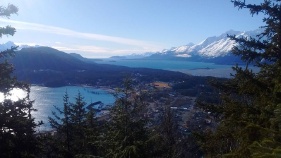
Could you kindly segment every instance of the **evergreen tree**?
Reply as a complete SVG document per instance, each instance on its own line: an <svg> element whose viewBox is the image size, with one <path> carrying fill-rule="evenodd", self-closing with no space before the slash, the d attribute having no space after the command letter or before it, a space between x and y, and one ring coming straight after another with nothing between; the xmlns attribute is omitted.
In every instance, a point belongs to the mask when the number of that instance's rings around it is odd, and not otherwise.
<svg viewBox="0 0 281 158"><path fill-rule="evenodd" d="M94 145L91 143L95 141L96 135L96 123L95 114L93 110L86 111L85 107L86 103L80 92L75 98L75 103L70 103L69 100L68 94L66 93L63 98L64 103L63 110L56 107L58 114L55 112L53 112L53 117L49 117L49 121L52 128L55 130L56 134L53 136L49 136L49 144L46 145L49 146L53 149L46 151L45 155L59 155L62 157L75 157L91 155L95 155Z"/></svg>
<svg viewBox="0 0 281 158"><path fill-rule="evenodd" d="M233 40L238 41L238 46L234 47L232 51L236 55L240 56L246 63L246 67L242 68L237 65L233 68L236 72L232 79L222 84L217 82L213 84L220 90L222 98L221 103L217 105L209 105L203 104L202 106L207 111L211 111L218 123L218 128L213 132L211 131L205 132L205 136L202 140L203 146L207 157L219 157L223 156L228 157L280 157L281 139L280 127L281 83L281 37L281 0L266 0L259 4L246 4L246 1L233 0L234 6L240 9L249 9L252 15L263 13L265 16L263 20L266 25L262 27L264 31L256 37L245 38L247 37L238 38L234 36L228 36ZM259 68L259 72L253 72L248 66L249 64L254 65Z"/></svg>
<svg viewBox="0 0 281 158"><path fill-rule="evenodd" d="M93 108L90 108L88 112L87 111L86 120L85 136L85 140L87 140L86 144L86 149L87 149L85 153L80 155L83 156L93 156L100 155L99 147L101 143L99 142L100 140L98 136L99 136L100 132L103 128L102 124L101 124L97 121L96 114Z"/></svg>
<svg viewBox="0 0 281 158"><path fill-rule="evenodd" d="M13 56L16 49L16 46L11 48L0 52L0 93L4 94L4 100L0 104L0 157L34 157L38 151L37 144L37 140L35 136L35 129L37 125L34 121L34 119L31 115L31 112L34 111L33 106L33 102L29 98L30 89L29 85L18 81L12 74L14 69L12 65L8 61L9 57ZM0 6L0 16L9 18L13 14L17 14L18 8L11 4L6 7ZM27 96L22 99L14 100L9 99L11 89L16 89L17 88L21 89L27 93ZM0 27L0 38L4 35L14 35L16 29L10 26Z"/></svg>
<svg viewBox="0 0 281 158"><path fill-rule="evenodd" d="M71 136L70 131L71 133L70 120L70 108L69 97L67 93L68 92L66 92L63 98L63 110L59 109L56 105L55 107L56 111L52 111L52 113L54 117L49 117L49 122L52 129L54 129L55 135L48 138L52 139L47 143L51 143L46 146L51 146L50 152L49 150L48 153L60 156L61 157L70 157L71 153L71 145L70 147L71 140Z"/></svg>
<svg viewBox="0 0 281 158"><path fill-rule="evenodd" d="M170 108L171 107L166 105L160 118L160 124L156 126L152 133L151 140L151 146L153 157L170 158L172 158L181 157L179 144L178 145L178 141L181 136L181 135L178 130L177 125L178 127L177 122L174 118L174 114Z"/></svg>
<svg viewBox="0 0 281 158"><path fill-rule="evenodd" d="M173 112L170 107L171 107L169 100L163 108L164 109L161 115L159 120L160 124L153 127L153 131L152 131L149 143L149 147L152 151L151 153L151 157L168 158L183 158L181 157L196 158L201 157L202 155L200 148L200 147L197 143L195 137L191 134L187 134L183 132L179 129L179 123L175 116L174 110Z"/></svg>
<svg viewBox="0 0 281 158"><path fill-rule="evenodd" d="M86 130L88 129L87 124L87 112L85 108L86 104L86 103L80 92L79 91L77 95L75 98L75 102L70 104L70 109L69 107L70 113L69 121L71 129L71 130L70 134L72 139L71 140L71 147L72 145L71 151L76 154L75 155L83 153L83 154L86 153L87 149L87 144L89 140L86 140ZM90 118L88 119L92 119L94 118ZM90 114L90 115L94 116L91 114Z"/></svg>
<svg viewBox="0 0 281 158"><path fill-rule="evenodd" d="M134 90L132 80L128 78L124 80L123 88L116 94L117 98L115 104L110 113L111 117L108 127L107 131L105 134L105 142L103 146L105 151L105 156L111 158L115 157L116 158L122 157L127 158L148 157L149 149L145 147L147 147L147 142L149 138L149 134L146 125L147 121L143 114L146 108L146 104L143 100L142 95Z"/></svg>

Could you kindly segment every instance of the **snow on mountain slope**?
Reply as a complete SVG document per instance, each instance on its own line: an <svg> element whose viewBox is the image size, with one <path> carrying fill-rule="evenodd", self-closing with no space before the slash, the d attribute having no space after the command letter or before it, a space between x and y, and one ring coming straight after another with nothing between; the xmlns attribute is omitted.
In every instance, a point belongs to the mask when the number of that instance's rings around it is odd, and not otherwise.
<svg viewBox="0 0 281 158"><path fill-rule="evenodd" d="M41 47L38 45L33 46L25 45L18 45L11 41L8 41L8 42L1 44L0 45L0 51L2 51L12 48L10 47L14 47L18 46L17 50L19 51L20 50L23 48L37 47Z"/></svg>
<svg viewBox="0 0 281 158"><path fill-rule="evenodd" d="M128 59L135 59L147 57L151 56L153 53L151 52L147 52L143 54L137 54L135 53L130 55L124 56Z"/></svg>
<svg viewBox="0 0 281 158"><path fill-rule="evenodd" d="M217 41L215 41L211 43L205 47L199 50L198 49L198 53L202 56L213 57L224 56L228 54L231 50L232 48L235 44L235 42L229 39L221 39Z"/></svg>
<svg viewBox="0 0 281 158"><path fill-rule="evenodd" d="M8 42L1 44L0 45L0 51L2 51L12 48L10 47L15 47L16 46L13 42L9 41Z"/></svg>
<svg viewBox="0 0 281 158"><path fill-rule="evenodd" d="M177 47L173 47L172 50L173 51L178 53L187 51L188 50L193 46L195 45L193 43L189 43L189 44L183 46Z"/></svg>
<svg viewBox="0 0 281 158"><path fill-rule="evenodd" d="M218 36L215 36L209 37L197 44L189 43L189 44L177 47L173 47L169 49L162 50L161 52L149 52L141 54L134 54L128 55L123 57L130 59L137 58L143 58L151 56L174 57L181 57L188 58L196 56L196 57L209 58L214 58L227 56L231 51L231 50L236 44L236 43L228 38L227 35L234 35L237 37L244 37L248 38L250 37L254 37L264 31L261 29L256 29L258 30L248 31L237 31L231 30L224 33ZM15 46L16 45L12 42L8 42L4 44L0 44L0 51L3 50L10 48L11 46ZM22 45L17 49L19 50L26 47L30 47L32 46ZM37 47L39 46L35 46L33 47Z"/></svg>
<svg viewBox="0 0 281 158"><path fill-rule="evenodd" d="M247 38L251 36L252 37L256 37L256 35L260 34L262 30L260 29L256 29L258 30L242 32L243 31L237 31L231 30L224 33L219 36L215 36L206 38L206 39L198 44L190 44L177 47L174 47L170 49L163 50L163 51L157 54L161 54L163 55L168 53L170 55L174 54L173 55L177 57L192 57L193 55L197 55L202 57L211 58L221 57L229 54L230 53L232 48L236 45L235 41L230 40L227 36L228 35L234 35L237 37L245 37Z"/></svg>

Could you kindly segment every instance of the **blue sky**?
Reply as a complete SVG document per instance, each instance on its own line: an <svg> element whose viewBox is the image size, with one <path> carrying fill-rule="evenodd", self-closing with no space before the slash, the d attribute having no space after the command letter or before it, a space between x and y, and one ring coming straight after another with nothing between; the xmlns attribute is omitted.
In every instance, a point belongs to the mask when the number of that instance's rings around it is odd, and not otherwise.
<svg viewBox="0 0 281 158"><path fill-rule="evenodd" d="M171 47L184 45L192 42L196 44L211 36L217 36L231 29L239 31L247 31L254 30L263 25L261 16L251 16L248 10L238 10L238 8L234 8L230 0L1 0L0 5L5 5L9 3L16 5L19 9L18 15L13 15L10 19L0 18L1 26L8 25L14 26L18 31L12 38L11 36L0 39L0 43L4 43L8 41L12 41L18 44L39 45L52 47L67 52L71 52L80 53L83 57L95 58L108 57L116 55L121 55L154 51L160 51ZM246 0L246 2L252 3L262 1L260 0Z"/></svg>

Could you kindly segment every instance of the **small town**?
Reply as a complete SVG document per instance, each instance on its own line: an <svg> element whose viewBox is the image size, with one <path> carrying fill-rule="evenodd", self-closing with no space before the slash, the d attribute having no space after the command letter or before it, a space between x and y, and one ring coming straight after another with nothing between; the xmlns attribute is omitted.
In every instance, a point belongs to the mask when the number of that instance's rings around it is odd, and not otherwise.
<svg viewBox="0 0 281 158"><path fill-rule="evenodd" d="M165 108L170 108L173 114L173 119L177 124L179 132L186 134L190 134L194 131L201 131L209 129L213 129L215 127L215 123L212 118L209 112L204 111L196 106L196 97L184 96L174 91L172 87L171 83L157 81L150 83L141 85L141 92L138 92L137 96L142 93L146 94L147 92L149 97L145 99L147 111L142 115L147 118L151 121L150 126L157 125L161 119L161 116L164 112ZM99 101L86 106L88 108L93 107L97 113L97 117L99 121L106 121L110 119L110 108L115 105L106 105ZM103 87L105 89L109 89L107 90L114 93L114 90ZM129 97L133 100L133 96ZM138 91L136 87L135 91ZM133 95L137 94L132 94Z"/></svg>

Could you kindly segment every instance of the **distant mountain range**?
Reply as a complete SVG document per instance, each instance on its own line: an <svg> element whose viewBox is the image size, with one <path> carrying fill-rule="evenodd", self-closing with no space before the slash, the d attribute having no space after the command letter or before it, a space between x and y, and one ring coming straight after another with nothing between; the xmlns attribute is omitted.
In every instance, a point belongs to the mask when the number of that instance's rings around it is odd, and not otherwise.
<svg viewBox="0 0 281 158"><path fill-rule="evenodd" d="M239 31L235 31L231 30L224 33L219 36L215 36L206 38L206 39L198 44L194 44L192 43L185 45L177 47L174 47L170 49L164 50L161 52L156 53L153 55L165 55L169 54L174 56L177 57L186 57L199 56L207 58L213 58L220 57L228 55L231 51L232 47L236 45L235 41L230 40L227 36L228 35L234 35L237 37L254 37L260 33L261 31L259 28L258 30L252 31L243 32Z"/></svg>
<svg viewBox="0 0 281 158"><path fill-rule="evenodd" d="M13 42L9 41L6 43L0 44L0 51L6 50L12 48L10 47L15 47L16 46Z"/></svg>
<svg viewBox="0 0 281 158"><path fill-rule="evenodd" d="M203 41L197 44L190 43L182 46L174 47L157 52L148 52L140 54L134 54L123 56L114 56L110 58L115 59L138 59L142 58L151 59L172 59L192 61L206 62L210 62L220 64L230 64L232 65L236 63L242 64L243 63L240 59L240 57L235 56L231 53L231 49L236 45L235 41L230 40L226 35L234 35L237 37L255 37L262 32L262 29L258 29L253 31L235 31L231 30L224 33L218 36L208 37ZM90 63L94 62L99 59L91 59L85 58L78 54L74 53L69 54L85 62ZM8 42L4 44L0 44L0 51L11 47L16 45L12 42ZM19 50L23 48L28 48L31 46L23 45L19 46ZM39 46L34 46L37 47Z"/></svg>
<svg viewBox="0 0 281 158"><path fill-rule="evenodd" d="M124 77L128 75L138 76L143 81L153 81L157 80L162 81L181 81L184 79L192 77L182 73L162 70L139 68L129 68L129 67L100 64L95 63L96 59L91 59L85 58L78 54L74 53L69 54L49 47L44 47L36 46L32 47L24 45L25 46L19 46L19 50L16 52L16 56L11 61L15 68L15 75L21 80L36 84L41 84L45 86L59 86L81 84L106 86L104 85L120 85ZM116 59L132 59L136 58L153 59L171 59L191 61L210 62L220 64L227 64L242 63L239 57L233 56L230 49L237 44L226 37L229 35L235 35L238 37L256 37L262 30L249 31L245 32L235 31L231 30L222 34L219 36L209 37L198 44L189 44L164 50L159 52L150 52L142 54L132 54L128 56L116 56L111 58ZM4 44L0 44L0 51L7 49L16 45L12 42L8 42Z"/></svg>
<svg viewBox="0 0 281 158"><path fill-rule="evenodd" d="M151 52L143 54L134 54L127 56L116 56L112 58L132 59L133 58L148 58L169 59L178 59L192 61L211 62L221 64L227 64L242 63L239 57L234 56L231 52L232 48L236 45L235 41L230 40L226 35L234 35L237 37L247 37L245 38L252 37L254 38L263 31L260 29L252 31L235 31L231 30L224 33L219 36L208 37L203 41L197 44L189 43L189 44L177 47L173 47L169 49L165 49L159 52Z"/></svg>
<svg viewBox="0 0 281 158"><path fill-rule="evenodd" d="M102 64L98 64L88 60L76 54L70 54L48 47L29 47L27 48L22 48L21 50L17 51L14 58L9 58L15 69L14 73L17 78L22 81L25 81L32 84L37 84L52 87L70 85L80 85L103 86L108 86L119 87L123 81L124 77L130 76L134 79L139 79L140 82L165 81L163 82L175 81L175 82L184 80L185 79L194 78L192 76L177 72L154 69L140 68L132 68L121 66L110 65Z"/></svg>
<svg viewBox="0 0 281 158"><path fill-rule="evenodd" d="M17 45L19 51L20 50L23 48L37 47L41 47L38 45L33 46L25 45L19 45L19 46L12 42L13 41L8 41L8 42L1 44L0 45L0 51L6 50L11 48L12 47L16 47Z"/></svg>

